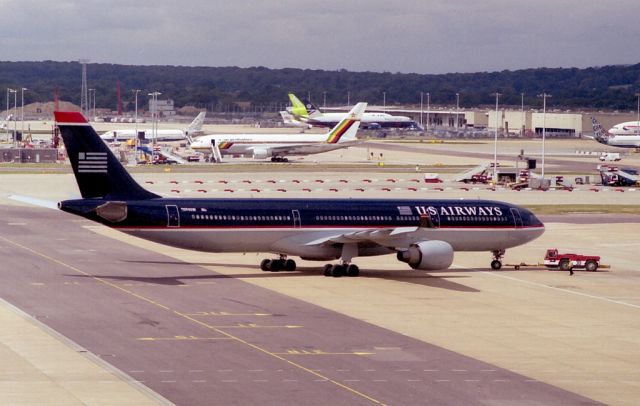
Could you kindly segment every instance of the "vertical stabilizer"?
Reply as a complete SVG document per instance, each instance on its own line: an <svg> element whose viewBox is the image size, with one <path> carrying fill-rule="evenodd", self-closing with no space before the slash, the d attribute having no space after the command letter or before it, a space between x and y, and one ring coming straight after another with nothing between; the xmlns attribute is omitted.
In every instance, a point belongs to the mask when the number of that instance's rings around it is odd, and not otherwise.
<svg viewBox="0 0 640 406"><path fill-rule="evenodd" d="M308 118L309 114L306 107L304 103L297 98L294 93L288 93L289 98L292 105L290 112L295 116L301 118Z"/></svg>
<svg viewBox="0 0 640 406"><path fill-rule="evenodd" d="M594 139L598 142L603 144L607 144L609 143L609 139L611 136L608 131L606 131L598 121L598 120L593 117L591 117L594 136Z"/></svg>
<svg viewBox="0 0 640 406"><path fill-rule="evenodd" d="M144 189L131 177L108 147L100 138L81 113L77 112L54 112L56 123L60 130L74 174L83 198L99 198L125 200L141 200L161 197Z"/></svg>
<svg viewBox="0 0 640 406"><path fill-rule="evenodd" d="M188 133L201 132L202 130L202 126L203 126L206 113L206 111L202 111L197 115L189 126L188 125L187 131Z"/></svg>
<svg viewBox="0 0 640 406"><path fill-rule="evenodd" d="M338 143L352 141L356 139L356 135L361 122L362 116L367 105L367 103L362 102L355 105L345 116L327 135L326 143Z"/></svg>

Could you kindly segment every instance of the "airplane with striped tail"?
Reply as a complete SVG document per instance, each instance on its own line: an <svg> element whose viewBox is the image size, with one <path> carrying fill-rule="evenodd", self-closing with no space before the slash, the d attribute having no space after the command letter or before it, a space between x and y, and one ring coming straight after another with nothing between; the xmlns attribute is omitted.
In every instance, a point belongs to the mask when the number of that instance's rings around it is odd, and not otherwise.
<svg viewBox="0 0 640 406"><path fill-rule="evenodd" d="M327 133L320 134L215 134L198 137L191 142L190 147L195 150L220 156L228 155L235 156L241 155L253 157L255 159L269 159L273 162L288 162L287 156L296 156L314 154L325 152L348 147L357 143L356 136L367 103L357 103L350 112Z"/></svg>
<svg viewBox="0 0 640 406"><path fill-rule="evenodd" d="M492 269L500 269L505 250L534 240L544 232L544 225L530 210L506 202L475 199L366 199L252 198L248 199L216 198L165 198L145 189L135 181L79 112L54 112L82 198L58 202L58 209L99 223L127 234L173 247L210 252L249 253L273 253L277 258L264 258L259 267L264 271L294 271L297 263L288 256L296 256L306 260L331 261L324 266L324 276L359 276L359 267L351 261L357 257L395 254L397 259L418 270L436 270L450 268L456 251L485 251L493 254Z"/></svg>

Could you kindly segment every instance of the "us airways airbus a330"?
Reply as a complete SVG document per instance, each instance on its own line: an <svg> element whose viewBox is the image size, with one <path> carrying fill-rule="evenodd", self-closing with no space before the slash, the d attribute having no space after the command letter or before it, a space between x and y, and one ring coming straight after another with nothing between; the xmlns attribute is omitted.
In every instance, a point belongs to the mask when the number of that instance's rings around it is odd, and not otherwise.
<svg viewBox="0 0 640 406"><path fill-rule="evenodd" d="M352 261L357 257L396 253L398 259L415 269L426 270L446 269L452 264L455 251L487 251L493 254L492 268L499 269L505 250L531 241L544 233L544 225L527 209L503 202L486 200L332 199L254 199L164 198L144 189L128 173L79 112L56 112L55 116L81 193L82 199L61 201L58 209L89 219L131 235L175 247L211 252L271 252L276 258L262 260L261 267L264 271L295 270L297 264L287 256L297 256L307 260L332 261L325 266L325 276L357 276L360 270Z"/></svg>

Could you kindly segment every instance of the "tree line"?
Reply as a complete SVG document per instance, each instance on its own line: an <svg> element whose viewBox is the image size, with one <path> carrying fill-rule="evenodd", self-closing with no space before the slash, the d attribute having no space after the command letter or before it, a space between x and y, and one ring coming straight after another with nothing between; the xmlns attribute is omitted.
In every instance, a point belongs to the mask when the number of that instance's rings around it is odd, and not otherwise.
<svg viewBox="0 0 640 406"><path fill-rule="evenodd" d="M419 105L421 96L426 107L427 97L432 105L455 106L457 92L461 108L484 107L495 105L495 92L500 93L500 105L520 106L523 93L525 107L541 107L543 101L537 96L545 91L553 96L547 100L549 107L568 109L581 108L615 110L635 110L637 106L637 95L640 91L640 64L607 66L582 69L574 68L542 68L495 72L428 74L377 72L353 72L345 70L273 69L262 67L241 68L237 67L139 66L126 65L89 63L87 67L89 88L95 89L96 108L117 109L116 82L120 81L122 98L125 110L134 110L132 89L140 89L139 108L148 106L147 93L157 91L163 94L159 97L173 99L177 108L190 105L213 111L226 111L233 106L251 110L278 110L288 103L287 92L292 92L319 105L343 105L363 101L378 105ZM0 62L0 86L7 88L26 88L25 103L52 101L57 87L60 99L80 105L81 91L81 64L77 62Z"/></svg>

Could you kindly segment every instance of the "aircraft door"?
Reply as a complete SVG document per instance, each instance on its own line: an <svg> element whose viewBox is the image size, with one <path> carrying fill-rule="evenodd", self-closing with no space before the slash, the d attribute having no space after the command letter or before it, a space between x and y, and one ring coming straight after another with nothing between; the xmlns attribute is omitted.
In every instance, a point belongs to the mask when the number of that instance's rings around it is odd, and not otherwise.
<svg viewBox="0 0 640 406"><path fill-rule="evenodd" d="M293 224L294 228L300 228L301 226L301 219L300 214L298 210L292 210Z"/></svg>
<svg viewBox="0 0 640 406"><path fill-rule="evenodd" d="M440 228L440 218L437 212L433 214L428 212L425 210L419 210L419 227L424 228Z"/></svg>
<svg viewBox="0 0 640 406"><path fill-rule="evenodd" d="M523 221L519 211L516 209L512 208L510 209L514 219L514 224L516 228L522 228L523 226Z"/></svg>
<svg viewBox="0 0 640 406"><path fill-rule="evenodd" d="M167 226L170 227L180 227L180 218L178 208L176 205L166 205L167 217Z"/></svg>

